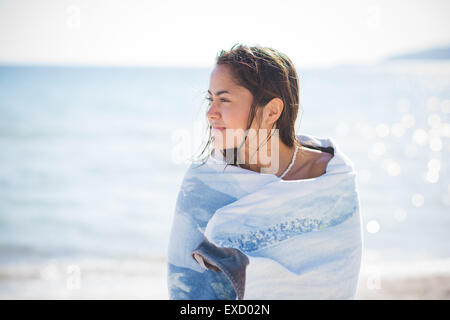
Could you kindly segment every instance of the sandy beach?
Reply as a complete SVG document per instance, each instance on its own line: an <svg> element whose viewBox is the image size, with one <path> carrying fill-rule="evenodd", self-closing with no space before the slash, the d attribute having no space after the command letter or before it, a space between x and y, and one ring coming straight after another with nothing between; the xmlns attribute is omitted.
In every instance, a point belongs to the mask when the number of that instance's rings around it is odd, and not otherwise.
<svg viewBox="0 0 450 320"><path fill-rule="evenodd" d="M6 267L0 268L0 299L147 299L168 300L166 262L166 257L153 257L140 260L89 260L68 261L56 260L52 263L41 265L27 265ZM355 299L360 300L388 300L427 299L450 300L450 272L443 271L434 273L401 274L380 272L378 276L368 269L364 269L360 276L357 293ZM73 274L67 273L67 266L76 264L80 267L81 273L79 288L73 286Z"/></svg>
<svg viewBox="0 0 450 320"><path fill-rule="evenodd" d="M393 300L391 299L400 300L418 299L421 300L431 299L442 300L450 300L450 272L447 274L426 275L420 276L396 277L380 279L379 281L374 281L365 276L360 278L356 299L361 300L376 300L380 299Z"/></svg>

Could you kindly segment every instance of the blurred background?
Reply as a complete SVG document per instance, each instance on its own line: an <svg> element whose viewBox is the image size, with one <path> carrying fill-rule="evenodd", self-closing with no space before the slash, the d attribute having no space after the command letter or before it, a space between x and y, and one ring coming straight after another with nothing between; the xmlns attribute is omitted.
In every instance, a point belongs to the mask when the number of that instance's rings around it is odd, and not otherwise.
<svg viewBox="0 0 450 320"><path fill-rule="evenodd" d="M364 253L357 299L450 299L450 182L449 178L450 124L450 2L444 0L386 1L367 0L343 1L174 1L0 0L0 299L167 299L166 256L170 229L179 187L189 164L185 159L198 152L204 138L206 103L204 99L216 55L236 43L270 46L288 55L296 66L300 81L300 99L303 112L296 123L297 133L333 138L355 165L360 193L364 240Z"/></svg>

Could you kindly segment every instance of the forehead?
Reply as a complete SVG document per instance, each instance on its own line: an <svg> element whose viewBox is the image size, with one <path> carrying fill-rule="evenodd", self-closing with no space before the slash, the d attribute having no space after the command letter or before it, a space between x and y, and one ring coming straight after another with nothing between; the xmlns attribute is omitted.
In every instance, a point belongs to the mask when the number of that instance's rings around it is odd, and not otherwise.
<svg viewBox="0 0 450 320"><path fill-rule="evenodd" d="M214 93L220 90L226 90L232 93L238 93L242 88L236 84L234 80L231 72L228 66L224 65L216 65L212 72L210 76L210 91Z"/></svg>

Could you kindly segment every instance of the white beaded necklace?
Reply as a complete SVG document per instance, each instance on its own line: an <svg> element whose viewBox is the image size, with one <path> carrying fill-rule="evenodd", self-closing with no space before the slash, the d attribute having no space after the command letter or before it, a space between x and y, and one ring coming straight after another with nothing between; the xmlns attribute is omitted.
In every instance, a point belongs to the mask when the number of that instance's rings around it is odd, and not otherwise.
<svg viewBox="0 0 450 320"><path fill-rule="evenodd" d="M288 167L279 178L282 179L289 171L293 165L295 161L296 157L297 151L299 148L300 147L296 146L294 154L291 162L289 166Z"/></svg>

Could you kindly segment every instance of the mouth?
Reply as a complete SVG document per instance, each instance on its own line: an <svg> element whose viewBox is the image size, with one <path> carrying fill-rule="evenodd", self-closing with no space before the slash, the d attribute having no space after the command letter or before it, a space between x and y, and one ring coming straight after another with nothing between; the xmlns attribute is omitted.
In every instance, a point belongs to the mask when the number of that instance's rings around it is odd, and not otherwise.
<svg viewBox="0 0 450 320"><path fill-rule="evenodd" d="M213 130L223 130L226 128L224 127L212 127Z"/></svg>

